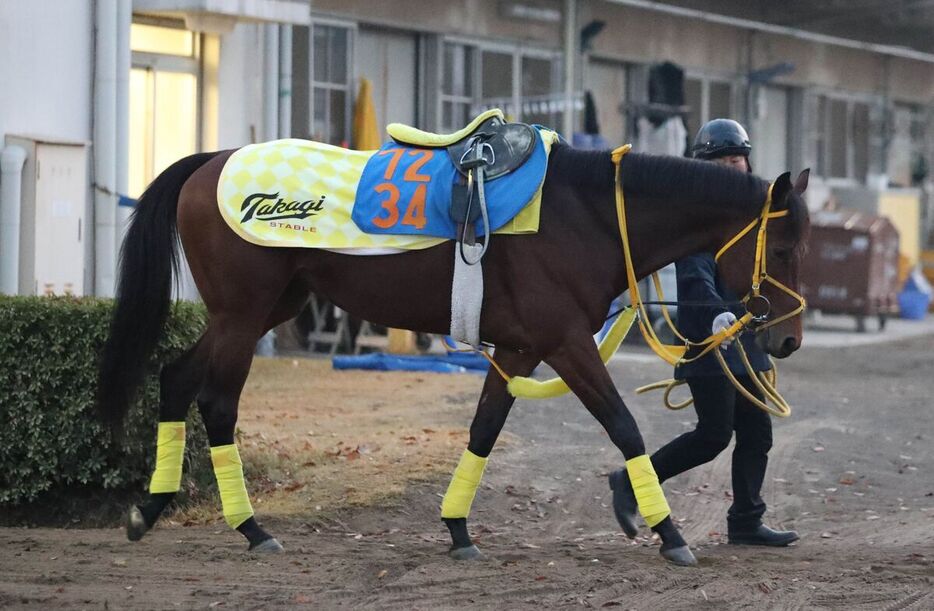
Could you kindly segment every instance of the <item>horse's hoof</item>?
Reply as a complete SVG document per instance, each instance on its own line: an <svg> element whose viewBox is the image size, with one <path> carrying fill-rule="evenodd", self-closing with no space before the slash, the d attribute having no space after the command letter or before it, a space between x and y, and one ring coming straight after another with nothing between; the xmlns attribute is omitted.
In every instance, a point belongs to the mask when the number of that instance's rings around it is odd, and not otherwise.
<svg viewBox="0 0 934 611"><path fill-rule="evenodd" d="M680 566L697 566L697 560L687 544L682 546L669 549L661 549L660 553L665 559L674 564Z"/></svg>
<svg viewBox="0 0 934 611"><path fill-rule="evenodd" d="M137 506L134 505L130 507L128 514L126 531L127 537L130 541L138 541L144 536L149 529L141 512Z"/></svg>
<svg viewBox="0 0 934 611"><path fill-rule="evenodd" d="M255 545L250 545L249 552L268 553L277 553L285 551L283 547L275 538L269 538Z"/></svg>
<svg viewBox="0 0 934 611"><path fill-rule="evenodd" d="M481 560L485 557L475 545L470 545L470 546L451 549L449 552L450 557L455 560Z"/></svg>

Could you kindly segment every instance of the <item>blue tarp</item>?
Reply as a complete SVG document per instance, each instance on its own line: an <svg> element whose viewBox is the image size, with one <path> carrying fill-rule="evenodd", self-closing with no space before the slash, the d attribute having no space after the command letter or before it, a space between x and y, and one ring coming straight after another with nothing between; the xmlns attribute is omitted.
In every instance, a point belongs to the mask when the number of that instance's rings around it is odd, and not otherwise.
<svg viewBox="0 0 934 611"><path fill-rule="evenodd" d="M335 370L357 369L385 371L424 371L442 373L486 373L490 363L482 356L475 353L452 353L445 355L427 355L411 356L395 355L383 353L373 353L364 355L344 356L334 356L332 363Z"/></svg>

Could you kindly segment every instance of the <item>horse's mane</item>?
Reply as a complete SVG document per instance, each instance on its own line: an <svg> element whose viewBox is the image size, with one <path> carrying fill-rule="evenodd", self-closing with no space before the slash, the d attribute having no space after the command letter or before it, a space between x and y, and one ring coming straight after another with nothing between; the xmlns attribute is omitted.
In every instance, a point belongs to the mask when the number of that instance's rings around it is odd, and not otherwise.
<svg viewBox="0 0 934 611"><path fill-rule="evenodd" d="M760 211L764 203L769 183L760 177L721 165L682 157L629 153L623 159L621 166L623 187L626 193L636 195L650 195L661 200L676 201L687 204L728 206L746 214L753 215ZM597 190L606 188L615 184L614 166L609 151L580 150L564 144L552 146L549 177L571 184ZM801 197L791 197L789 218L793 234L799 241L805 229L806 208Z"/></svg>

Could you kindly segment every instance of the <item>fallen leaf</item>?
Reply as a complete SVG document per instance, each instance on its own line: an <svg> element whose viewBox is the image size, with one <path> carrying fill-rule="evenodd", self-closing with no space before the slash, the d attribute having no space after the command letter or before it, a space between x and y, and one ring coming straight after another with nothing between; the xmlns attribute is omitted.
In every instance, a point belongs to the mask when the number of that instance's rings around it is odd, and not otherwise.
<svg viewBox="0 0 934 611"><path fill-rule="evenodd" d="M388 574L388 570L387 569L383 569L377 574L377 578L380 579L381 579L387 575Z"/></svg>

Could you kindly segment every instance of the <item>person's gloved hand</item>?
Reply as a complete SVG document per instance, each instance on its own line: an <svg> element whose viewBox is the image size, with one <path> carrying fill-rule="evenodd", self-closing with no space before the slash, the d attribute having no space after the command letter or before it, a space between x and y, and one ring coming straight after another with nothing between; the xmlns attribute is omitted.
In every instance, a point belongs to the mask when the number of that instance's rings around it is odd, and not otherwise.
<svg viewBox="0 0 934 611"><path fill-rule="evenodd" d="M714 335L732 326L737 320L736 316L731 312L723 312L716 317L713 321L711 330ZM719 345L722 350L726 350L733 340L733 338L728 338Z"/></svg>

